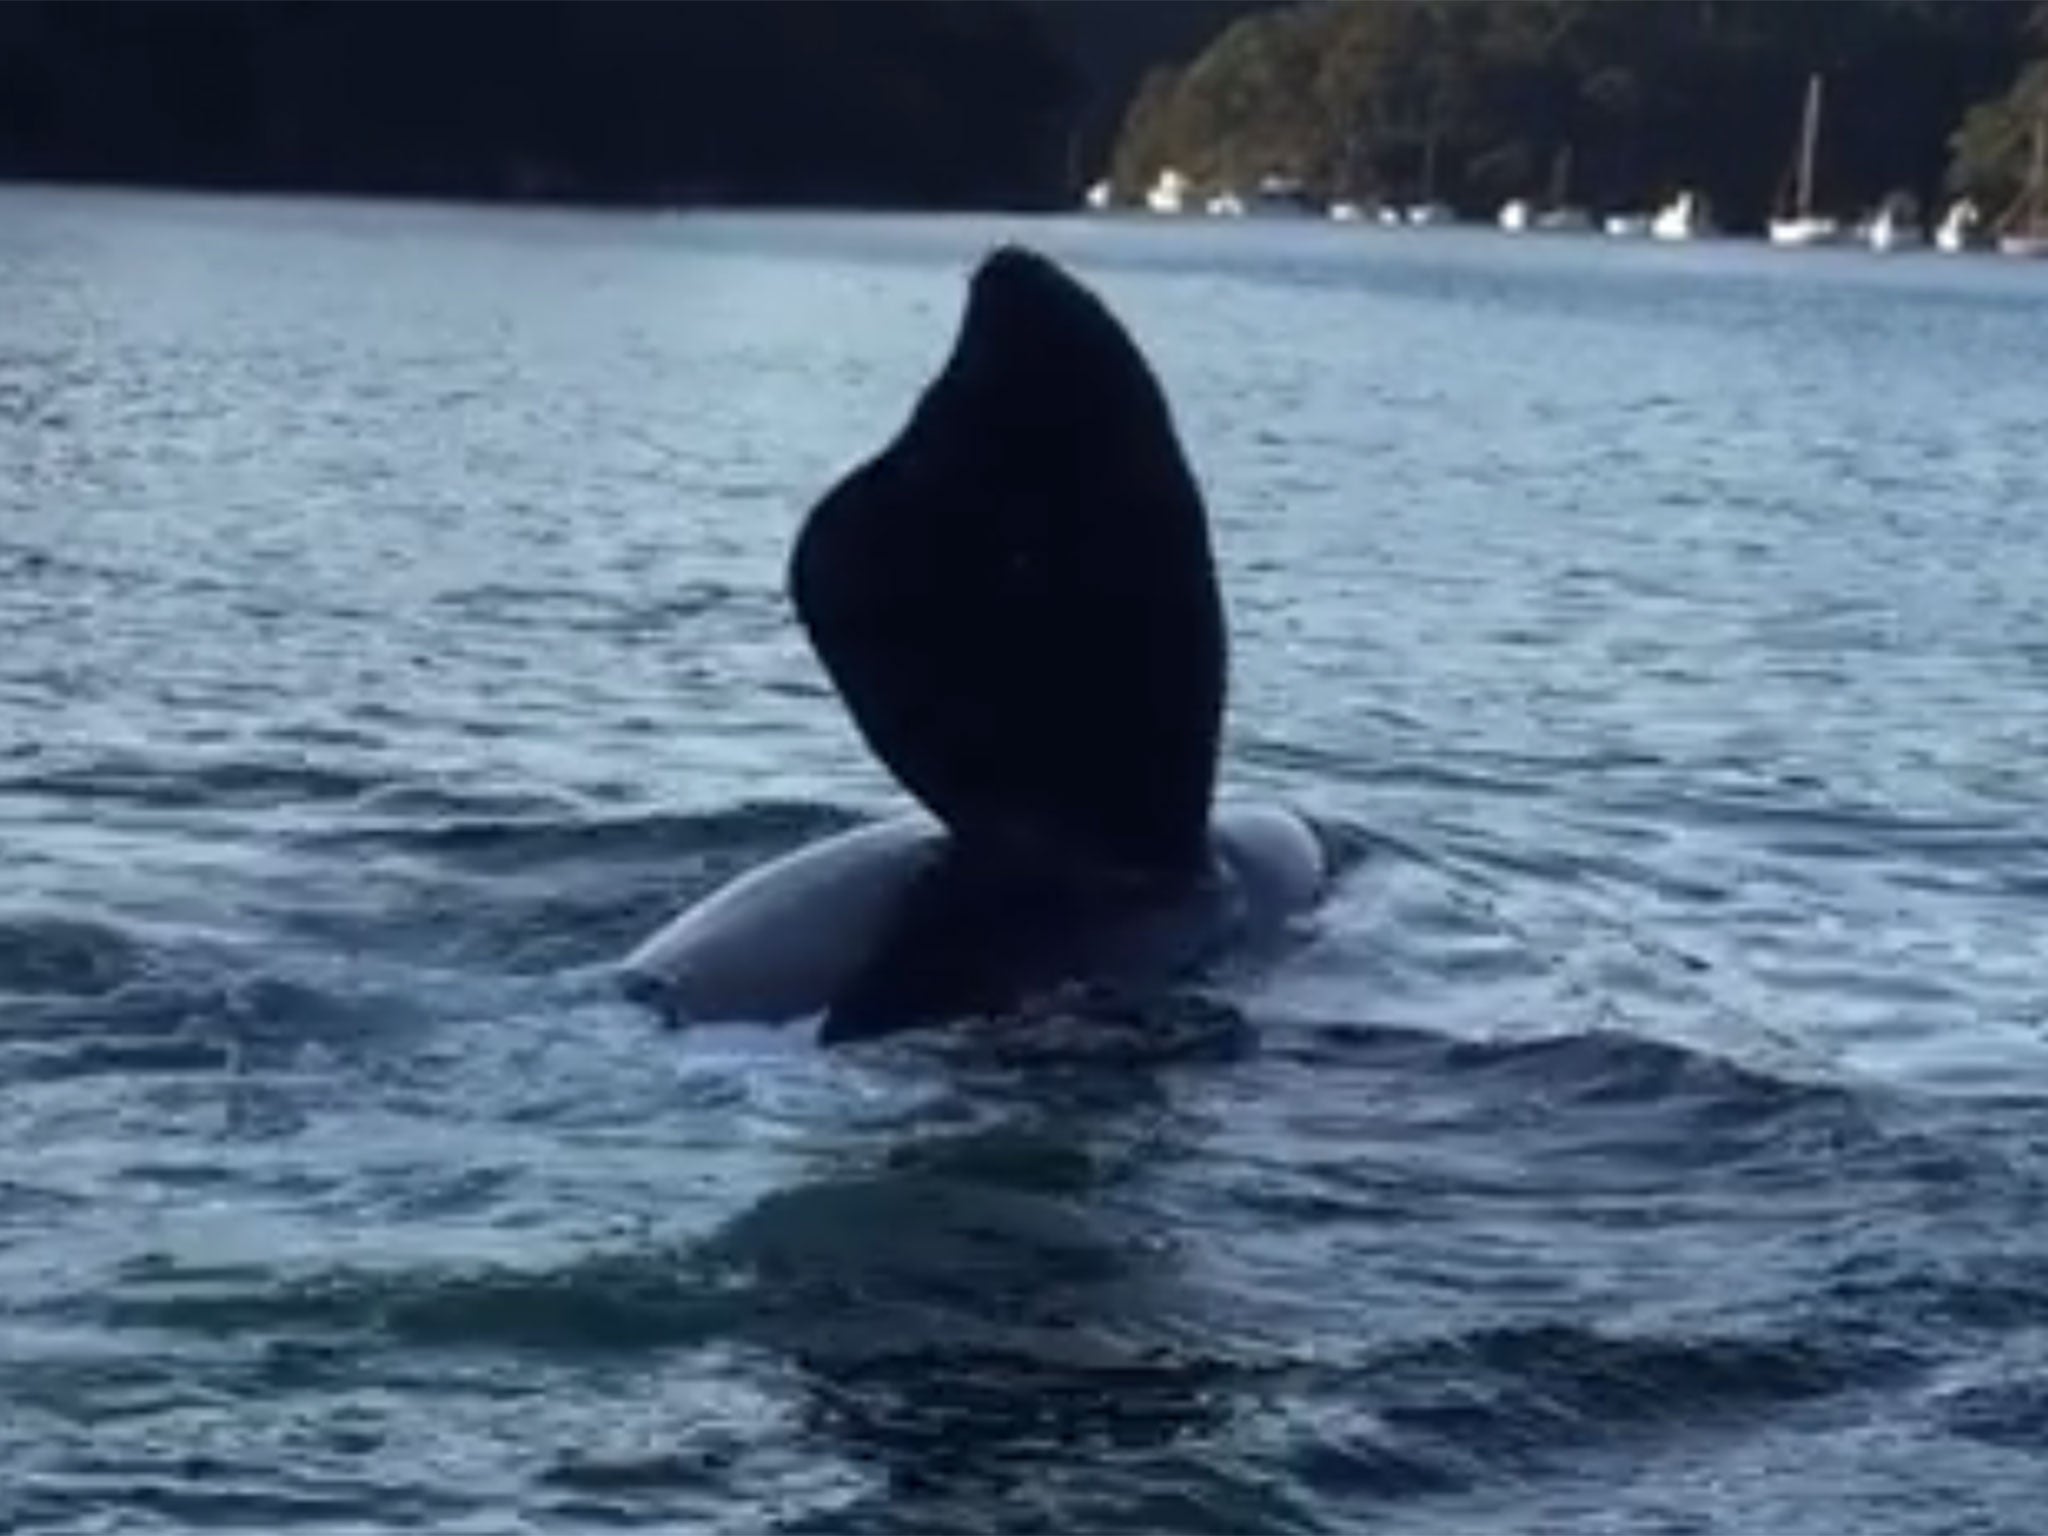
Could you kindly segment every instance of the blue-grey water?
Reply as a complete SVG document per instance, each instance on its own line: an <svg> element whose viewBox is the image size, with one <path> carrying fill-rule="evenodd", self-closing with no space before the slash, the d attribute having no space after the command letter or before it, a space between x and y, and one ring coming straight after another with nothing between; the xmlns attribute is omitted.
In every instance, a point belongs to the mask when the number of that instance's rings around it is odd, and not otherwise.
<svg viewBox="0 0 2048 1536"><path fill-rule="evenodd" d="M2048 274L2013 263L1298 226L612 215L12 190L0 198L0 1531L1411 1532L2031 1534L2048 1494L2048 375ZM1308 805L1358 851L1334 901L1295 948L1143 1009L820 1052L800 1033L737 1027L668 1035L610 995L607 962L735 868L899 803L829 694L780 597L783 552L809 499L892 430L949 342L969 264L1008 236L1060 255L1121 310L1156 361L1209 494L1236 644L1226 781Z"/></svg>

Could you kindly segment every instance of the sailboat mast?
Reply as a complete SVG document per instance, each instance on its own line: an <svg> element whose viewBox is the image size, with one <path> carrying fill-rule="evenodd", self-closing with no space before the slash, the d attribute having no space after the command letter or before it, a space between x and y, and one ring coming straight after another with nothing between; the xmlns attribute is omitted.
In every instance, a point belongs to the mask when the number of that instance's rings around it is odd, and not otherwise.
<svg viewBox="0 0 2048 1536"><path fill-rule="evenodd" d="M1796 196L1796 213L1801 217L1807 217L1811 211L1815 160L1822 99L1822 77L1816 73L1810 75L1806 98Z"/></svg>

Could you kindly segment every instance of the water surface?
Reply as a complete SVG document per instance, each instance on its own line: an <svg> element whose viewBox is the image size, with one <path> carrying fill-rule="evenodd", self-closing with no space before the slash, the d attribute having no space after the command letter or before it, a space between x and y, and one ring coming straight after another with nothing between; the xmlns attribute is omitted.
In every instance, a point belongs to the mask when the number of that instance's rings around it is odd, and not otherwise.
<svg viewBox="0 0 2048 1536"><path fill-rule="evenodd" d="M2048 1443L2048 799L2041 272L1994 262L1275 225L659 217L13 190L0 201L0 1241L0 1528L16 1531L1407 1532L2021 1533L2036 1529ZM606 962L735 868L898 804L833 701L780 596L783 552L809 499L892 430L947 345L971 261L1013 236L1064 257L1124 314L1156 360L1210 495L1236 643L1227 782L1294 798L1345 830L1360 860L1300 951L1127 1019L1076 1017L821 1054L797 1034L740 1028L665 1036L609 995Z"/></svg>

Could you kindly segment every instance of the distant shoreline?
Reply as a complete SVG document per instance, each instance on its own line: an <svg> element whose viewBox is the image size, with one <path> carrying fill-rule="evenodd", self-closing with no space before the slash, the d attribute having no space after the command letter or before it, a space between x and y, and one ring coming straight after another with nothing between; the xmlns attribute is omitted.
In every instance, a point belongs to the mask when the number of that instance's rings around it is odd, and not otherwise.
<svg viewBox="0 0 2048 1536"><path fill-rule="evenodd" d="M36 174L0 169L0 190L26 189L163 195L231 199L292 199L487 208L522 208L599 213L824 213L949 216L1011 216L1056 215L1074 212L1073 204L1050 200L1013 203L926 203L888 200L802 201L764 199L670 200L654 197L554 195L293 184L224 183L181 179L138 179Z"/></svg>

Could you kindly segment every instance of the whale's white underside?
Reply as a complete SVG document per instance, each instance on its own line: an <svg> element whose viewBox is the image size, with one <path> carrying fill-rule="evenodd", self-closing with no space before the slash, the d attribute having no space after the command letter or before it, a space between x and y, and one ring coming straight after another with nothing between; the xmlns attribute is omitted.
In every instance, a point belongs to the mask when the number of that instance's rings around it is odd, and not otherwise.
<svg viewBox="0 0 2048 1536"><path fill-rule="evenodd" d="M633 950L620 966L619 981L627 996L675 1022L787 1022L819 1014L874 948L909 883L944 850L946 832L923 813L910 813L824 838L747 872L690 906ZM1218 808L1210 827L1218 887L1239 930L1272 928L1314 907L1331 874L1322 841L1303 815L1269 803L1234 803ZM1162 912L1163 922L1216 922L1216 903L1208 902L1196 913Z"/></svg>

